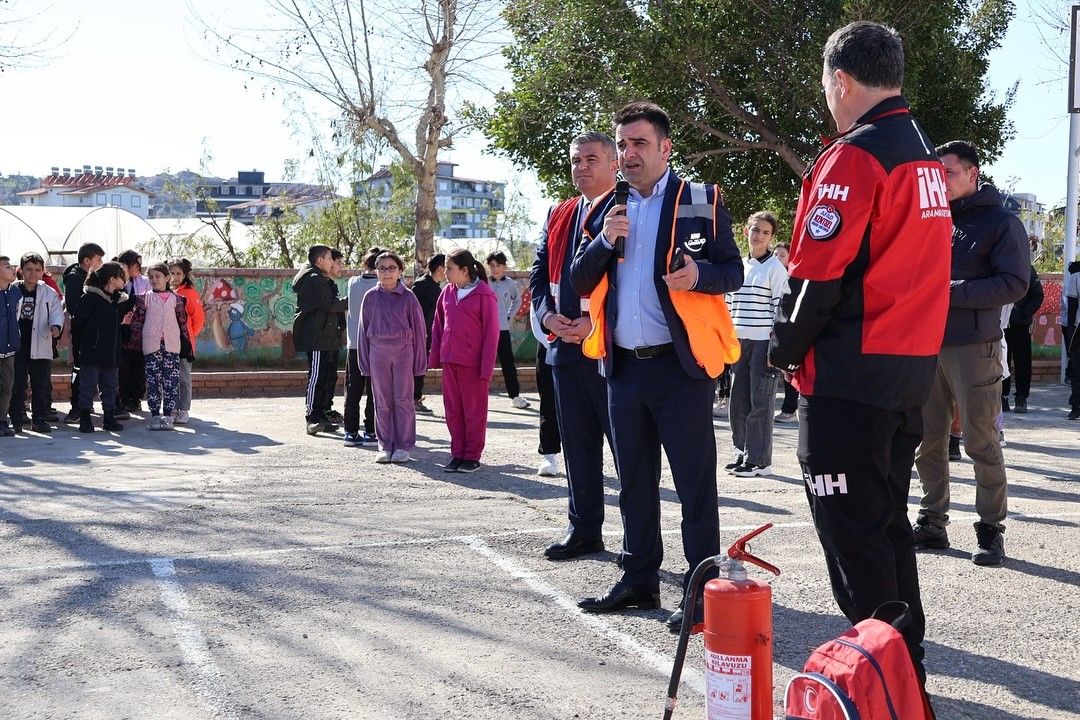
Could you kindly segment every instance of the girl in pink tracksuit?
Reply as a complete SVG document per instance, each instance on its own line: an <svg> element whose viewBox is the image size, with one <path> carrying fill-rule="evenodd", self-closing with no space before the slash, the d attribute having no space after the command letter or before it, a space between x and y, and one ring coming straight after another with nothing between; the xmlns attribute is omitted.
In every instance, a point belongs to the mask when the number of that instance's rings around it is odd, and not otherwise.
<svg viewBox="0 0 1080 720"><path fill-rule="evenodd" d="M442 387L447 425L450 433L452 460L444 467L447 472L473 472L479 468L479 460L485 444L488 406L488 389L495 363L500 331L496 296L486 281L486 271L467 249L457 249L446 257L447 286L440 295L433 322L428 367L443 368Z"/></svg>
<svg viewBox="0 0 1080 720"><path fill-rule="evenodd" d="M423 312L416 296L400 281L405 264L397 254L383 251L374 261L379 284L366 292L361 302L357 335L358 362L361 375L371 378L376 415L375 429L379 447L376 463L408 462L416 440L416 417L413 393L415 377L426 373L426 333Z"/></svg>

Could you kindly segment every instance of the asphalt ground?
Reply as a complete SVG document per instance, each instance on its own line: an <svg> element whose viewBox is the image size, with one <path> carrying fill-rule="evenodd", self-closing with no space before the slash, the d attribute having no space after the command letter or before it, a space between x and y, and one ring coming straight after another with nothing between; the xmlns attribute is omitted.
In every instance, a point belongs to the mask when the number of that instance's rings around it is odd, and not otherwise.
<svg viewBox="0 0 1080 720"><path fill-rule="evenodd" d="M578 612L577 598L602 592L619 577L612 551L619 547L618 485L608 457L606 552L569 562L548 562L541 551L565 526L565 479L536 477L537 411L512 409L506 398L493 396L484 466L475 474L444 474L449 444L438 398L428 398L437 415L421 417L415 463L375 466L373 448L346 449L334 437L305 435L299 398L195 401L193 424L173 433L147 431L145 420L132 420L124 433L81 436L69 426L47 436L0 437L0 716L6 718L286 718L473 719L660 718L676 641L661 622L679 601L678 576L684 570L678 526L679 504L666 469L661 490L665 551L661 610L599 616ZM954 462L952 550L919 555L926 615L928 684L941 719L1080 718L1080 424L1065 420L1065 388L1045 385L1032 392L1029 415L1006 415L1010 507L1004 565L983 569L970 563L974 493L971 461ZM776 523L752 548L783 571L770 581L774 591L774 699L816 646L847 627L831 597L794 454L797 425L777 426L773 478L738 479L721 471L719 506L724 544L764 522ZM692 641L676 718L705 718L701 636ZM716 420L722 463L730 453L726 419Z"/></svg>

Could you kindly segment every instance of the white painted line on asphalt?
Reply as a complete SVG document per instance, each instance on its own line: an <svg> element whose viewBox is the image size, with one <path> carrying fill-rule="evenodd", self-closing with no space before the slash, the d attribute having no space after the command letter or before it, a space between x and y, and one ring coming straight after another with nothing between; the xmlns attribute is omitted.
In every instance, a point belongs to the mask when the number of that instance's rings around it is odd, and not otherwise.
<svg viewBox="0 0 1080 720"><path fill-rule="evenodd" d="M642 644L628 635L615 629L597 615L582 612L573 598L543 580L508 556L498 552L480 538L472 538L462 541L468 546L516 579L520 579L533 591L551 600L575 620L586 626L596 634L616 643L666 678L670 677L673 660ZM702 673L685 667L682 673L682 684L703 695L705 691L705 681Z"/></svg>
<svg viewBox="0 0 1080 720"><path fill-rule="evenodd" d="M173 629L186 663L192 668L194 690L214 717L232 719L238 718L237 712L228 699L224 687L224 679L208 649L206 639L193 620L186 594L177 579L173 560L168 558L157 558L148 560L159 587L163 603L170 612L168 620Z"/></svg>

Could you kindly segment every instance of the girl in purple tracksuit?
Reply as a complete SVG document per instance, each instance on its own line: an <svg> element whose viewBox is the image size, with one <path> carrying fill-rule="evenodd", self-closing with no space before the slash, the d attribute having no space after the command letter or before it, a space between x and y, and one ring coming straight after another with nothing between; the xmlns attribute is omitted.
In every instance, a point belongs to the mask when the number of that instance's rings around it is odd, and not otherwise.
<svg viewBox="0 0 1080 720"><path fill-rule="evenodd" d="M374 261L379 284L366 292L361 303L358 333L358 360L361 373L372 381L376 415L375 428L379 446L377 463L408 462L416 441L416 417L413 393L415 378L426 373L426 330L422 309L414 294L402 283L403 261L396 253L383 252Z"/></svg>

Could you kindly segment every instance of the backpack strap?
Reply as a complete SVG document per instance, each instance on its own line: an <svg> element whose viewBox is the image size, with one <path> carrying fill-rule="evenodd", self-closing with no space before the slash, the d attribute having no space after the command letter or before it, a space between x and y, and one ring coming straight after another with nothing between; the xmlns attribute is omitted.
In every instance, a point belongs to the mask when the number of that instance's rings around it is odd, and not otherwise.
<svg viewBox="0 0 1080 720"><path fill-rule="evenodd" d="M862 720L858 709L844 691L825 675L815 672L804 672L795 675L789 682L784 696L789 694L793 683L800 678L814 681L824 687L834 698L844 713L845 720ZM785 716L790 720L799 720L790 716Z"/></svg>
<svg viewBox="0 0 1080 720"><path fill-rule="evenodd" d="M909 605L902 601L897 600L886 602L881 605L872 613L871 618L879 620L889 624L897 630L902 631L910 625L911 621L911 615Z"/></svg>

